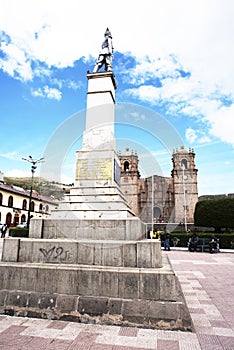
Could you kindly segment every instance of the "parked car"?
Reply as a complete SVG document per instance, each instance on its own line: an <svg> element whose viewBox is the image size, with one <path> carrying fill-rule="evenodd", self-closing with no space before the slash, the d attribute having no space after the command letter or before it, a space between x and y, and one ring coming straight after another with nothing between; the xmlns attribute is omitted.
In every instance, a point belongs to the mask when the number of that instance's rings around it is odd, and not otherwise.
<svg viewBox="0 0 234 350"><path fill-rule="evenodd" d="M19 228L27 228L27 223L25 222L22 223L17 225L16 227Z"/></svg>

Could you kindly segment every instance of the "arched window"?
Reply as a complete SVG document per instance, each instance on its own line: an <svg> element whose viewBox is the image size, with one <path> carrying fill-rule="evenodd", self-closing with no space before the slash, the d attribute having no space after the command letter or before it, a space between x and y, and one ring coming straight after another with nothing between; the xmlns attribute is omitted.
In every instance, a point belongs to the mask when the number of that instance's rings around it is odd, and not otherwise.
<svg viewBox="0 0 234 350"><path fill-rule="evenodd" d="M49 212L49 207L50 206L46 205L46 212Z"/></svg>
<svg viewBox="0 0 234 350"><path fill-rule="evenodd" d="M26 217L24 213L21 217L21 223L25 223L26 221Z"/></svg>
<svg viewBox="0 0 234 350"><path fill-rule="evenodd" d="M22 204L22 208L23 210L27 210L27 201L28 200L24 199Z"/></svg>
<svg viewBox="0 0 234 350"><path fill-rule="evenodd" d="M124 163L124 170L125 172L129 172L130 168L129 170L129 163L130 162L126 161Z"/></svg>
<svg viewBox="0 0 234 350"><path fill-rule="evenodd" d="M13 207L13 196L9 196L8 201L8 207L11 207L9 208Z"/></svg>
<svg viewBox="0 0 234 350"><path fill-rule="evenodd" d="M39 206L39 211L43 211L43 204L41 202Z"/></svg>
<svg viewBox="0 0 234 350"><path fill-rule="evenodd" d="M154 218L158 220L159 219L161 218L161 209L158 207L154 207L153 210L153 214Z"/></svg>
<svg viewBox="0 0 234 350"><path fill-rule="evenodd" d="M15 227L16 226L19 224L19 214L17 213L15 213L13 221Z"/></svg>
<svg viewBox="0 0 234 350"><path fill-rule="evenodd" d="M182 159L181 163L181 167L185 169L187 169L187 160L186 159Z"/></svg>
<svg viewBox="0 0 234 350"><path fill-rule="evenodd" d="M34 211L34 209L35 205L33 201L32 201L30 205L30 211Z"/></svg>
<svg viewBox="0 0 234 350"><path fill-rule="evenodd" d="M3 200L3 196L1 192L0 194L0 205L2 205Z"/></svg>
<svg viewBox="0 0 234 350"><path fill-rule="evenodd" d="M12 218L12 214L11 213L7 213L6 218L6 223L8 226L9 227L10 227Z"/></svg>

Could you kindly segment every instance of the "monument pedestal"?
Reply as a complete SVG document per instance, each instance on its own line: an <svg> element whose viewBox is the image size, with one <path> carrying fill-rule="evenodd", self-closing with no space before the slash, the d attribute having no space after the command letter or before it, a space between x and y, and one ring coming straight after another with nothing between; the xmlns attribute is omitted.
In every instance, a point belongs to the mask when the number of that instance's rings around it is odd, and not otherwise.
<svg viewBox="0 0 234 350"><path fill-rule="evenodd" d="M7 262L0 262L0 284L1 288L0 295L1 300L0 313L18 316L46 318L57 320L64 320L69 321L144 327L168 330L175 330L192 331L192 322L186 304L180 292L178 282L166 256L163 257L162 268L133 267L97 265L75 264L73 260L70 264L61 263L60 246L50 240L49 246L45 240L36 240L32 242L22 239L5 238L4 243L4 251L3 260L7 259ZM37 257L39 250L45 249L40 262L31 262L35 259L23 244L34 245ZM28 253L29 261L22 261L27 254L21 254L18 262L10 261L16 258L17 252L16 241L23 251ZM74 248L71 241L67 243L67 251ZM155 243L160 247L160 242L147 243L153 247ZM11 255L7 246L13 248ZM91 264L90 256L86 255L87 259ZM52 243L56 249L50 248Z"/></svg>
<svg viewBox="0 0 234 350"><path fill-rule="evenodd" d="M75 186L60 204L57 210L53 212L50 219L32 219L30 225L29 239L9 238L4 239L2 259L0 266L0 312L23 316L28 316L84 322L88 321L112 324L140 326L165 329L191 330L192 326L188 310L180 290L176 277L166 256L162 258L160 241L145 239L146 227L132 212L120 189L120 172L119 161L115 151L114 124L114 109L116 84L112 71L87 75L89 82L87 102L86 127L83 137L82 150L77 152L77 158Z"/></svg>

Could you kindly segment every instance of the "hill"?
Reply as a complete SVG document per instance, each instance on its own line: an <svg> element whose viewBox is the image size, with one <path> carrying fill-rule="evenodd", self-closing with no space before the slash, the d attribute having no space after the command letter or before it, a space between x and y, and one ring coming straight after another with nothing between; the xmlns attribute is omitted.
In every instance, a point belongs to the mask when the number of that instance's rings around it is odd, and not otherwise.
<svg viewBox="0 0 234 350"><path fill-rule="evenodd" d="M60 200L64 197L64 193L69 193L69 188L73 185L67 185L52 181L52 182L41 178L39 177L35 177L34 180L33 186L33 190L34 190L40 194L48 197L52 196L56 199ZM4 180L7 185L13 185L18 186L26 190L30 190L31 186L31 177L4 177Z"/></svg>

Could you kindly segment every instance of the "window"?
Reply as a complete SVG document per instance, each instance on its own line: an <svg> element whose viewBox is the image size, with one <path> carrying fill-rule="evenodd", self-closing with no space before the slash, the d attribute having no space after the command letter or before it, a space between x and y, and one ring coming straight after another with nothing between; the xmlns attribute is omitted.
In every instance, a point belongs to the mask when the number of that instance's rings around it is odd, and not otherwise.
<svg viewBox="0 0 234 350"><path fill-rule="evenodd" d="M3 196L1 192L0 194L0 205L2 205L3 200Z"/></svg>
<svg viewBox="0 0 234 350"><path fill-rule="evenodd" d="M22 209L25 210L27 209L27 201L28 200L24 199L22 205Z"/></svg>
<svg viewBox="0 0 234 350"><path fill-rule="evenodd" d="M26 216L23 214L21 217L21 223L25 223L26 221Z"/></svg>
<svg viewBox="0 0 234 350"><path fill-rule="evenodd" d="M8 201L8 207L13 207L13 196L9 196Z"/></svg>
<svg viewBox="0 0 234 350"><path fill-rule="evenodd" d="M11 213L7 213L6 218L6 223L9 227L11 225L12 215Z"/></svg>
<svg viewBox="0 0 234 350"><path fill-rule="evenodd" d="M187 160L186 159L182 159L181 164L182 169L184 166L184 169L187 169L188 164L187 166Z"/></svg>
<svg viewBox="0 0 234 350"><path fill-rule="evenodd" d="M130 168L129 170L129 163L130 162L126 161L124 163L124 170L125 172L129 172Z"/></svg>
<svg viewBox="0 0 234 350"><path fill-rule="evenodd" d="M41 202L39 206L39 211L43 211L43 204Z"/></svg>
<svg viewBox="0 0 234 350"><path fill-rule="evenodd" d="M34 209L35 205L33 201L32 201L30 205L30 211L34 211Z"/></svg>
<svg viewBox="0 0 234 350"><path fill-rule="evenodd" d="M154 207L153 210L153 217L157 219L159 219L161 216L161 209L158 207Z"/></svg>

